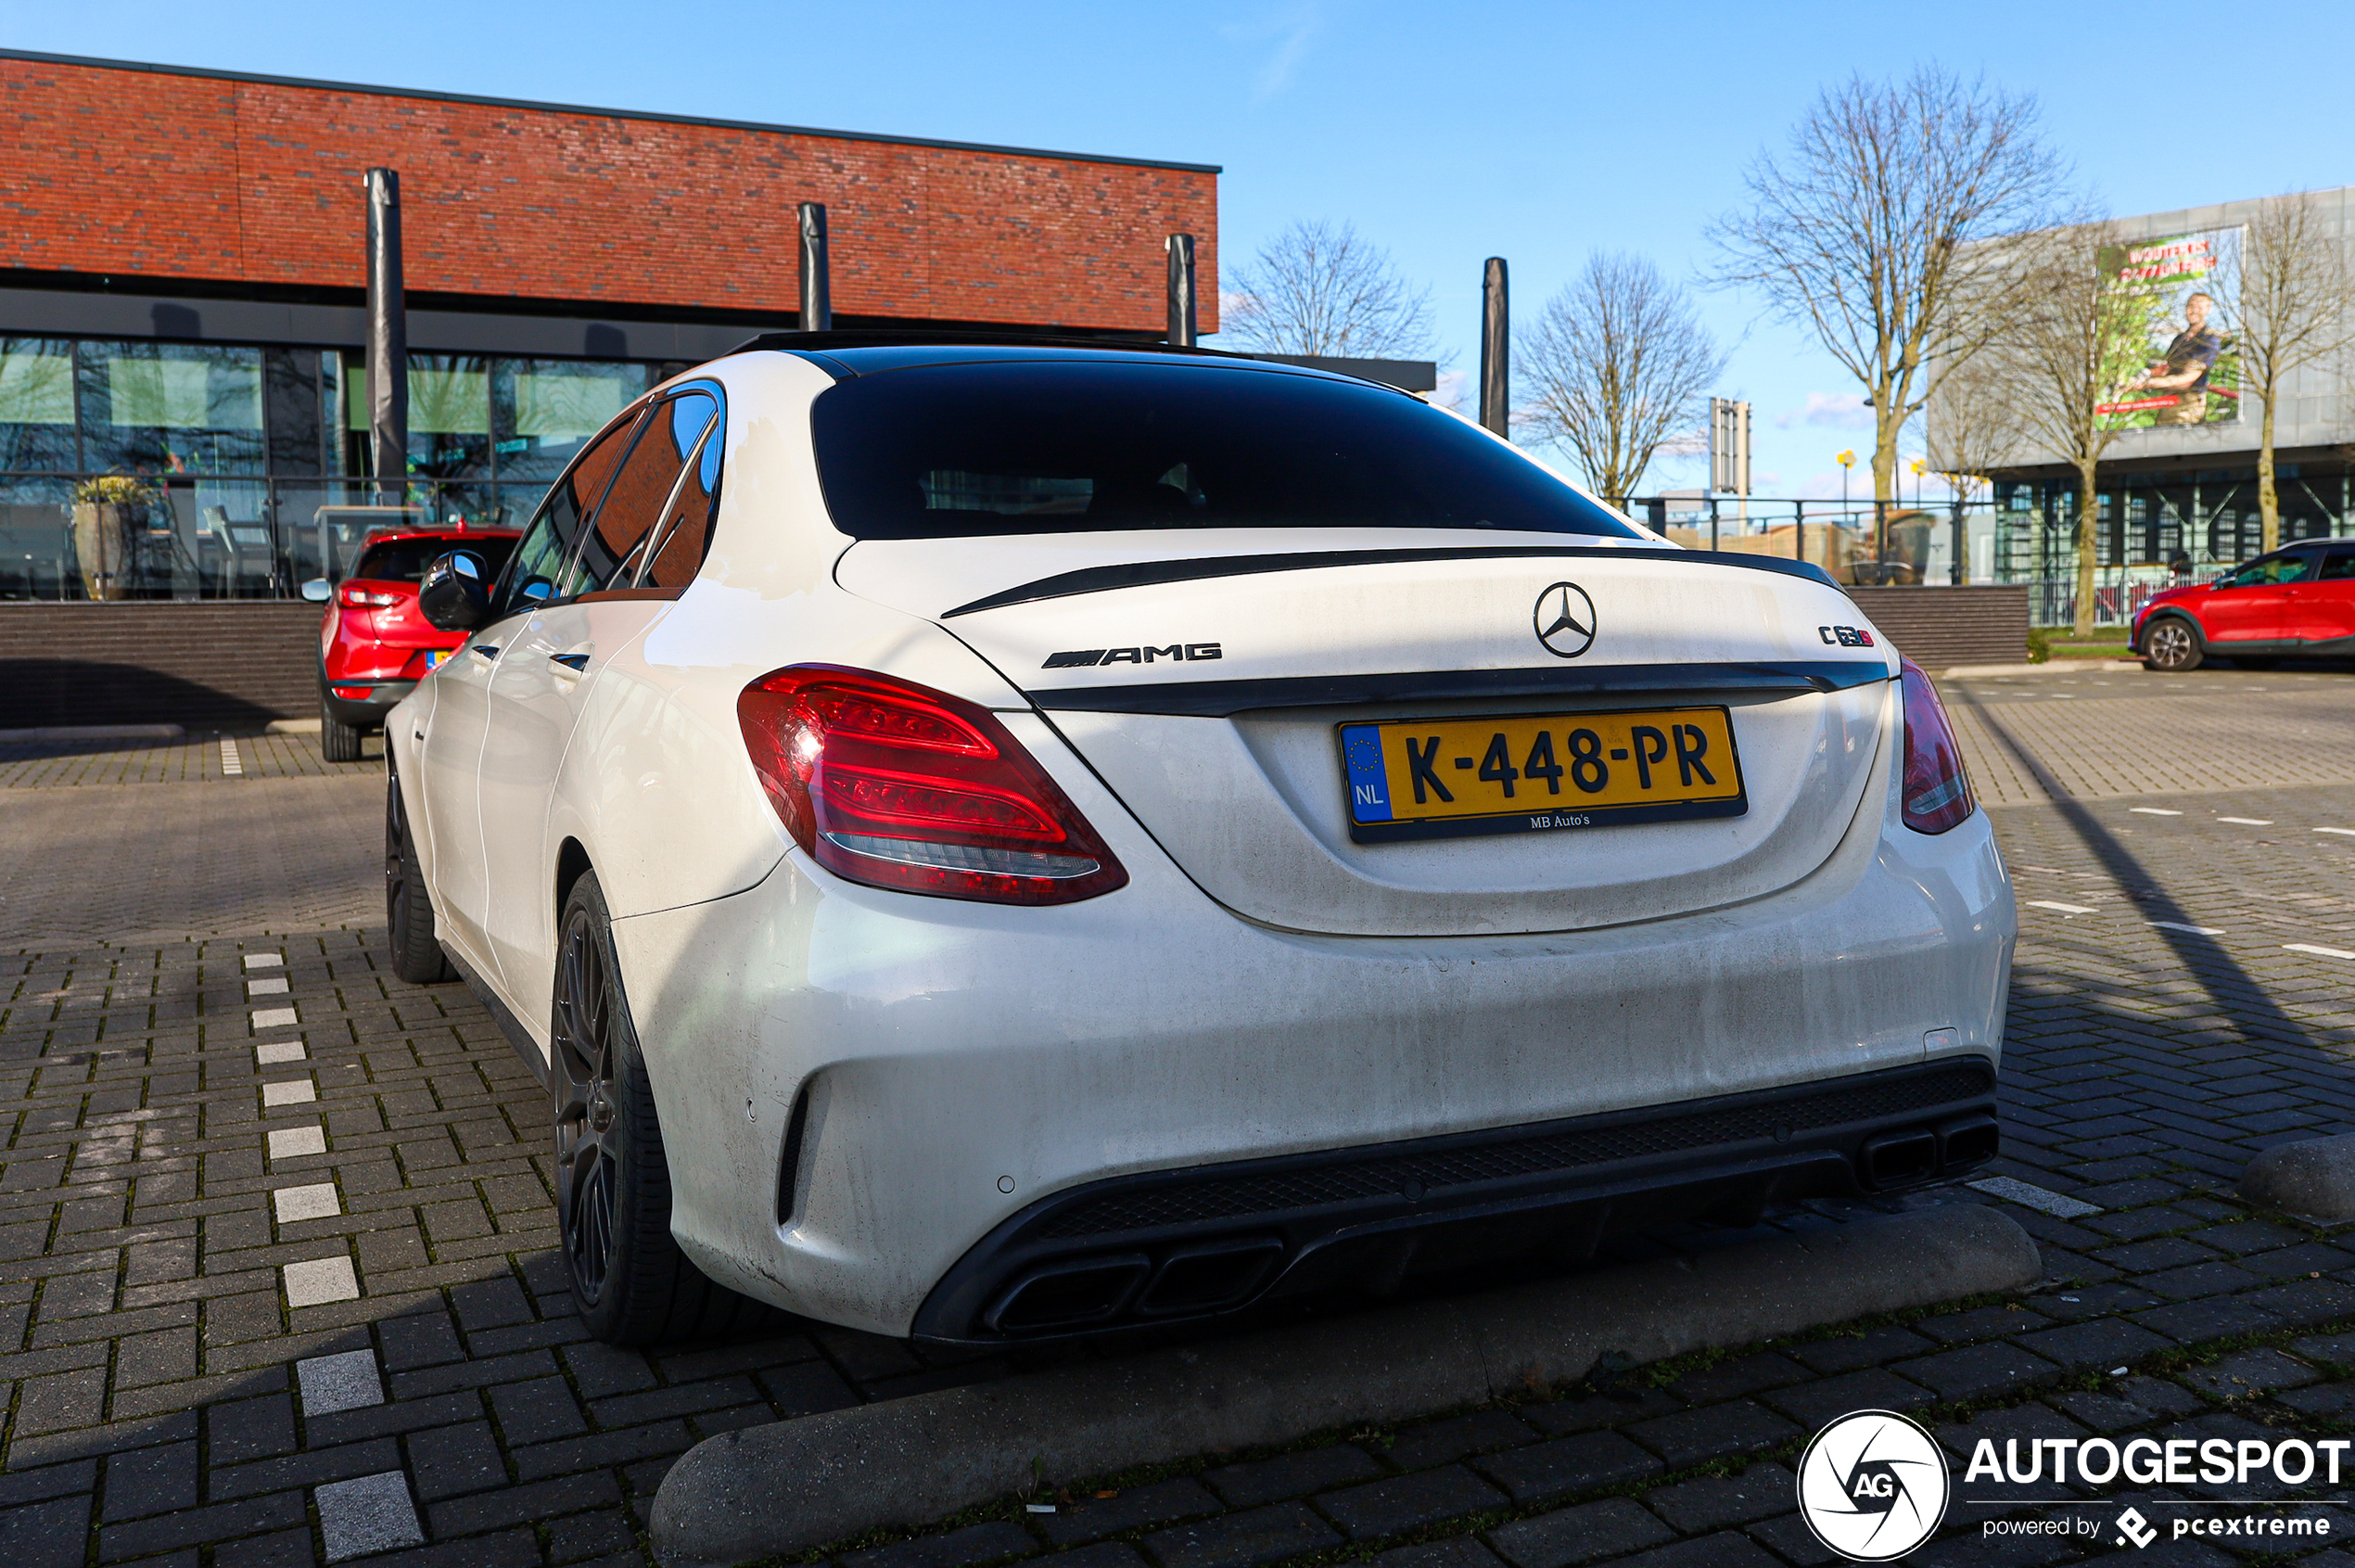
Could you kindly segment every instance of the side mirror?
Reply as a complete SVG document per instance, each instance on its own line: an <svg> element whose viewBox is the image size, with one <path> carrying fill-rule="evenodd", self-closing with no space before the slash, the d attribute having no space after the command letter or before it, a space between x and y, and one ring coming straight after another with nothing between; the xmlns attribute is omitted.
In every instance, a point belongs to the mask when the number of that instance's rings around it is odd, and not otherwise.
<svg viewBox="0 0 2355 1568"><path fill-rule="evenodd" d="M482 558L473 551L461 549L438 556L426 569L419 591L419 611L433 627L447 631L467 631L488 622L491 610L488 568Z"/></svg>
<svg viewBox="0 0 2355 1568"><path fill-rule="evenodd" d="M316 604L325 604L332 597L332 586L326 579L319 578L303 581L299 591L302 600Z"/></svg>

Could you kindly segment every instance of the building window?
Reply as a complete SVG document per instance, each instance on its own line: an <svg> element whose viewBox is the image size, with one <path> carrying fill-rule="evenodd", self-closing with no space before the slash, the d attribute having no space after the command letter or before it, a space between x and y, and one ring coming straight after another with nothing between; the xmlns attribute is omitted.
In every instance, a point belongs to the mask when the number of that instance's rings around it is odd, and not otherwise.
<svg viewBox="0 0 2355 1568"><path fill-rule="evenodd" d="M77 465L72 346L70 341L32 338L0 338L0 468L12 472L57 472L72 470Z"/></svg>
<svg viewBox="0 0 2355 1568"><path fill-rule="evenodd" d="M259 349L199 345L84 341L79 345L77 381L83 441L83 465L89 470L174 474L261 474L265 462L261 360Z"/></svg>
<svg viewBox="0 0 2355 1568"><path fill-rule="evenodd" d="M636 364L530 360L497 361L490 385L498 473L502 480L552 482L584 445L652 385L647 367Z"/></svg>

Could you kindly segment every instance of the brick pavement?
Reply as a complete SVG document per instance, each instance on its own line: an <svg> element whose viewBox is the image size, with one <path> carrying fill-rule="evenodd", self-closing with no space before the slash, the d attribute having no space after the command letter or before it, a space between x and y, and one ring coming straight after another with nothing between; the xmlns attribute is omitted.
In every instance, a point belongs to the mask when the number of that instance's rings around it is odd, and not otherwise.
<svg viewBox="0 0 2355 1568"><path fill-rule="evenodd" d="M1007 1370L807 1324L727 1345L620 1354L582 1341L553 1259L540 1090L462 988L402 987L383 971L372 886L379 774L363 765L341 776L0 791L0 838L10 853L78 822L161 872L123 888L108 866L42 887L32 920L9 899L0 1012L0 1563L313 1563L345 1552L455 1563L643 1562L643 1517L666 1462L710 1432ZM2341 1434L2355 1429L2355 1237L2247 1211L2229 1189L2247 1155L2275 1141L2355 1128L2355 961L2289 945L2355 953L2355 836L2313 830L2355 827L2355 759L2339 750L2340 784L2281 789L2257 767L2229 792L2078 796L1995 810L2025 906L2007 1055L2005 1175L2094 1208L2070 1221L2006 1203L2046 1249L2041 1290L1658 1367L1406 1427L1341 1432L1281 1453L1217 1455L1117 1478L1059 1477L1053 1515L1005 1502L923 1532L887 1532L829 1554L844 1568L958 1568L1052 1554L1073 1568L1241 1568L1380 1557L1400 1568L1553 1568L1621 1558L1647 1568L1827 1562L1793 1513L1789 1466L1823 1420L1865 1405L1915 1411L1961 1453L1979 1436ZM205 870L199 824L299 818L265 888ZM1958 1506L1927 1560L1981 1561L1980 1507ZM2108 1537L2007 1542L2002 1562L2048 1562L2108 1548ZM2082 727L2104 699L2023 695L1997 707L2069 706ZM2284 681L2220 675L2227 704ZM298 848L347 822L361 847ZM209 888L171 937L176 889ZM2227 1561L2188 1541L2157 1550L2175 1561ZM1847 1217L1804 1211L1776 1217L1788 1228ZM2041 755L2024 773L2077 777Z"/></svg>

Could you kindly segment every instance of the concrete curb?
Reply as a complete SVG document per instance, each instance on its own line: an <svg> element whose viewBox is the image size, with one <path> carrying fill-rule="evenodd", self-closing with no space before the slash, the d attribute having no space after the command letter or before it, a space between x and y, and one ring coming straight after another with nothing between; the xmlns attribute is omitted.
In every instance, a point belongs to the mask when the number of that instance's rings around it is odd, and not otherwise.
<svg viewBox="0 0 2355 1568"><path fill-rule="evenodd" d="M2241 1197L2278 1211L2310 1218L2337 1221L2355 1219L2355 1134L2284 1143L2261 1152L2247 1166L2237 1186Z"/></svg>
<svg viewBox="0 0 2355 1568"><path fill-rule="evenodd" d="M0 743L140 738L177 738L184 735L184 727L175 723L151 723L83 726L45 726L0 730Z"/></svg>
<svg viewBox="0 0 2355 1568"><path fill-rule="evenodd" d="M2116 671L2126 669L2142 669L2140 658L2062 657L2040 664L2024 663L1949 667L1939 673L1939 678L1945 679L1993 676L2039 675Z"/></svg>
<svg viewBox="0 0 2355 1568"><path fill-rule="evenodd" d="M1584 1377L1608 1350L1648 1363L1704 1347L1734 1346L1871 1314L2033 1285L2043 1275L2039 1251L2017 1223L1990 1208L1956 1204L1882 1221L1809 1232L1694 1256L1621 1266L1477 1296L1419 1302L1343 1319L863 1406L721 1434L696 1445L668 1472L654 1502L649 1527L658 1557L671 1568L707 1568L808 1549L883 1525L917 1526L1049 1479L1068 1481L1223 1449L1272 1446L1351 1423L1407 1420Z"/></svg>

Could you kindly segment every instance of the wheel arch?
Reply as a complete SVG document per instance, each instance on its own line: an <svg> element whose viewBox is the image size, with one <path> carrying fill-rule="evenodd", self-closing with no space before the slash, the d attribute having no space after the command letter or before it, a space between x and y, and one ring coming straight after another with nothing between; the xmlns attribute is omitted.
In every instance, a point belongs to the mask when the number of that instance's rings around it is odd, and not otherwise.
<svg viewBox="0 0 2355 1568"><path fill-rule="evenodd" d="M557 849L554 883L554 900L551 914L551 930L561 931L564 909L572 889L581 876L593 868L585 848L577 837L566 835Z"/></svg>

